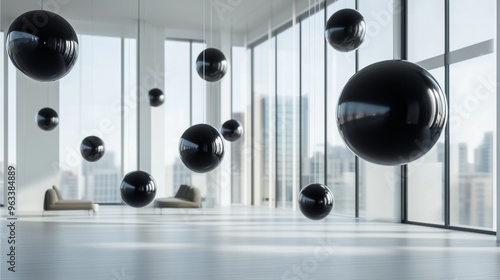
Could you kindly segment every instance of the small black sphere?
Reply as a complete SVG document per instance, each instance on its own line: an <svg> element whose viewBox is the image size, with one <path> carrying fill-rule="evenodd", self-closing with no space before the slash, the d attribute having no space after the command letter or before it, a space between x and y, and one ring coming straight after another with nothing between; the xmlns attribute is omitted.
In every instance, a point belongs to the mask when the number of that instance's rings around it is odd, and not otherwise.
<svg viewBox="0 0 500 280"><path fill-rule="evenodd" d="M105 151L105 146L103 140L96 136L87 136L82 142L80 148L81 153L83 158L86 160L90 162L94 162L100 159L104 155Z"/></svg>
<svg viewBox="0 0 500 280"><path fill-rule="evenodd" d="M149 94L150 105L154 107L156 107L160 106L164 103L165 97L162 90L158 89L159 88L154 88L150 90L148 96Z"/></svg>
<svg viewBox="0 0 500 280"><path fill-rule="evenodd" d="M243 128L240 122L234 119L230 119L232 120L229 120L224 123L223 124L221 128L221 133L224 138L228 141L234 141L238 140L241 136L243 132Z"/></svg>
<svg viewBox="0 0 500 280"><path fill-rule="evenodd" d="M37 113L36 118L37 125L43 130L48 131L50 131L57 127L57 126L59 122L59 118L57 112L51 108L46 107L42 109Z"/></svg>
<svg viewBox="0 0 500 280"><path fill-rule="evenodd" d="M351 9L343 9L334 13L328 20L325 27L325 37L331 46L338 51L347 52L357 49L363 43L366 32L366 25L363 16L358 11Z"/></svg>
<svg viewBox="0 0 500 280"><path fill-rule="evenodd" d="M157 188L154 179L151 175L146 172L138 170L139 171L132 171L125 175L121 182L120 187L121 198L127 205L138 208L139 207L143 207L149 204L154 200L156 193Z"/></svg>
<svg viewBox="0 0 500 280"><path fill-rule="evenodd" d="M300 211L308 218L314 220L319 220L324 218L329 215L333 207L334 201L334 197L332 193L327 186L322 184L314 183L308 185L301 190L299 194L298 200Z"/></svg>
<svg viewBox="0 0 500 280"><path fill-rule="evenodd" d="M382 165L398 165L408 163L419 158L429 151L438 140L446 124L448 113L446 98L437 82L428 71L417 65L406 61L396 60L389 60L376 63L366 67L352 76L343 89L340 96L337 109L337 124L340 134L347 145L356 155L369 162Z"/></svg>
<svg viewBox="0 0 500 280"><path fill-rule="evenodd" d="M66 75L73 68L78 56L78 49L79 45L77 36L71 25L62 17L52 12L44 10L34 10L22 14L13 21L8 30L6 40L6 46L9 57L16 68L32 79L40 81L54 81L59 79Z"/></svg>
<svg viewBox="0 0 500 280"><path fill-rule="evenodd" d="M212 126L205 124L197 124L188 128L182 135L180 139L179 148L180 157L185 166L189 169L195 172L202 173L208 172L214 169L219 165L223 158L224 152L224 144L220 133Z"/></svg>
<svg viewBox="0 0 500 280"><path fill-rule="evenodd" d="M214 82L218 81L223 78L227 71L228 63L225 56L220 50L213 48L207 48L198 55L196 62L196 68L197 72L201 78L205 80L210 82Z"/></svg>

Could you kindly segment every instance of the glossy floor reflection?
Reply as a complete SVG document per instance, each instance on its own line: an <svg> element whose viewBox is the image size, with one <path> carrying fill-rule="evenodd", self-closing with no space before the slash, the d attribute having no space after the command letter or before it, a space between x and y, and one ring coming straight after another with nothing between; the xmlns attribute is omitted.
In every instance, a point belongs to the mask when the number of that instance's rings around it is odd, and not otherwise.
<svg viewBox="0 0 500 280"><path fill-rule="evenodd" d="M3 211L1 232L2 260L2 279L111 279L115 280L164 279L341 279L446 279L454 280L477 279L500 279L500 243L495 242L495 236L445 230L409 225L367 222L343 217L330 216L323 221L312 221L305 218L297 211L261 208L243 208L172 210L164 210L162 215L154 214L151 208L134 209L126 206L101 206L97 216L87 216L86 212L64 212L43 217L19 217L16 230L16 274L6 270L6 217Z"/></svg>

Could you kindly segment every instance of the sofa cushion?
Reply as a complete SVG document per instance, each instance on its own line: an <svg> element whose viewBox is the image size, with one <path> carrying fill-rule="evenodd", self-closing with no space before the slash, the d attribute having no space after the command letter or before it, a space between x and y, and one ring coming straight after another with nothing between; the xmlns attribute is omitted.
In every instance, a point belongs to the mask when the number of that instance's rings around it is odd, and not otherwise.
<svg viewBox="0 0 500 280"><path fill-rule="evenodd" d="M177 198L185 198L187 189L190 187L186 185L181 185L178 190L175 196Z"/></svg>
<svg viewBox="0 0 500 280"><path fill-rule="evenodd" d="M201 208L201 204L194 202L182 199L170 197L171 198L159 198L155 200L154 205L155 207L164 208Z"/></svg>
<svg viewBox="0 0 500 280"><path fill-rule="evenodd" d="M63 199L61 195L60 190L55 186L53 186L53 190L54 190L57 196L58 200L62 200Z"/></svg>
<svg viewBox="0 0 500 280"><path fill-rule="evenodd" d="M54 208L50 210L93 210L93 204L91 201L81 200L60 200L52 207Z"/></svg>
<svg viewBox="0 0 500 280"><path fill-rule="evenodd" d="M56 192L52 189L48 189L45 193L44 202L44 210L52 210L52 206L56 204L58 200Z"/></svg>

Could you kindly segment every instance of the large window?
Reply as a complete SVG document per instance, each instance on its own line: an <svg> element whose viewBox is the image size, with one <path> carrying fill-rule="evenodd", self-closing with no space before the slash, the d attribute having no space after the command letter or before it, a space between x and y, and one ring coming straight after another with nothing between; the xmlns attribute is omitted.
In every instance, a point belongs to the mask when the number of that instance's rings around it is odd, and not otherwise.
<svg viewBox="0 0 500 280"><path fill-rule="evenodd" d="M359 2L359 10L365 19L367 31L364 42L359 49L358 70L377 62L385 60L390 60L394 58L393 37L394 36L393 21L394 15L393 0L364 0ZM391 167L376 165L359 159L359 216L368 216L368 212L381 211L383 217L393 220L393 216L385 216L389 213L393 214L397 210L392 208L394 201L394 195L397 185L398 179L395 174L395 168ZM370 197L369 201L366 197Z"/></svg>
<svg viewBox="0 0 500 280"><path fill-rule="evenodd" d="M130 145L136 140L131 140L134 129L127 129L127 136L123 134L122 119L122 114L124 95L129 95L127 99L135 93L135 83L130 81L125 83L122 74L122 66L135 67L135 40L91 35L81 35L79 39L80 45L79 59L72 70L65 78L60 80L60 106L59 115L61 119L60 126L60 186L63 197L71 199L84 198L99 203L120 203L119 185L122 175L123 140L128 139L126 144ZM86 137L92 135L98 136L104 141L106 150L104 155L99 161L89 162L82 159L79 149L81 141ZM127 103L131 106L126 106L127 120L131 121L134 115L132 113L134 106ZM131 79L136 76L134 71L124 69L123 74ZM127 149L129 160L133 160L134 149ZM132 169L133 163L128 162L128 167ZM133 128L134 122L126 125ZM128 53L124 53L125 45Z"/></svg>
<svg viewBox="0 0 500 280"><path fill-rule="evenodd" d="M246 47L232 46L232 76L232 106L232 118L238 120L242 125L244 130L241 138L231 144L231 204L250 204L250 198L249 192L251 184L251 174L250 170L251 160L251 142L252 136L251 131L251 104L248 80L249 76L249 71L250 51Z"/></svg>
<svg viewBox="0 0 500 280"><path fill-rule="evenodd" d="M179 157L178 146L180 138L184 131L192 125L206 122L206 113L204 108L206 100L206 96L205 82L199 76L194 66L199 53L203 51L205 44L193 41L169 39L165 41L165 100L164 105L166 134L165 141L166 176L168 185L173 187L171 193L167 193L168 197L175 195L181 184L191 185L192 183L201 189L202 194L206 195L206 175L202 174L194 174L183 164Z"/></svg>
<svg viewBox="0 0 500 280"><path fill-rule="evenodd" d="M325 103L325 66L324 37L323 31L325 19L325 14L323 9L319 10L317 8L312 10L308 17L301 22L301 68L302 72L301 77L301 122L302 176L301 188L311 183L317 183L326 184L325 177Z"/></svg>
<svg viewBox="0 0 500 280"><path fill-rule="evenodd" d="M4 172L6 164L4 162L5 155L4 152L5 134L4 119L5 121L4 115L5 109L4 104L4 100L6 92L4 89L4 58L5 60L4 53L4 33L0 31L0 90L2 93L0 96L0 108L2 108L0 115L0 205L4 205L4 181L5 183L4 176Z"/></svg>
<svg viewBox="0 0 500 280"><path fill-rule="evenodd" d="M300 178L299 159L300 154L299 143L299 121L300 117L299 108L299 72L297 69L299 61L299 27L295 25L277 34L276 39L276 73L277 89L276 93L277 97L276 104L276 178L276 200L278 207L292 207L299 189Z"/></svg>
<svg viewBox="0 0 500 280"><path fill-rule="evenodd" d="M253 196L255 205L275 205L274 199L275 175L275 133L276 129L275 124L275 116L276 118L275 105L276 100L275 91L275 51L276 37L271 38L253 48L253 54L253 104L254 108L253 123L254 127L253 144L253 164L254 180L253 178L254 191Z"/></svg>
<svg viewBox="0 0 500 280"><path fill-rule="evenodd" d="M331 77L327 81L327 122L328 126L327 133L327 184L334 193L335 201L334 213L355 216L356 212L356 199L355 156L347 147L342 140L336 125L336 117L337 103L341 92L348 79L356 72L356 52L340 53L327 45L327 77ZM331 16L335 12L346 7L345 4L350 8L354 8L355 1L351 0L346 3L337 1L329 5L327 9L327 17Z"/></svg>
<svg viewBox="0 0 500 280"><path fill-rule="evenodd" d="M408 5L408 58L428 69L438 81L447 94L449 103L449 122L446 132L432 150L422 159L408 166L408 221L456 227L464 227L492 231L496 226L495 216L496 202L496 175L494 171L496 167L496 106L496 54L493 47L496 30L496 1L490 0L477 2L463 1L431 1L409 0ZM424 12L433 14L424 20L420 15ZM431 27L435 32L429 33Z"/></svg>

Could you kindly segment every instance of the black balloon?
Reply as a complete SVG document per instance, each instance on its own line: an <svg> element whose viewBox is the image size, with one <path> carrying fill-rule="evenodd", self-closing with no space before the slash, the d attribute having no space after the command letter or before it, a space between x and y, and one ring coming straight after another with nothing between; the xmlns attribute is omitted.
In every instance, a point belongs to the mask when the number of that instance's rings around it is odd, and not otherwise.
<svg viewBox="0 0 500 280"><path fill-rule="evenodd" d="M298 201L300 210L304 216L310 219L315 220L319 220L324 218L329 215L329 214L333 208L334 201L334 197L332 193L327 186L322 184L314 183L308 185L301 190L299 194Z"/></svg>
<svg viewBox="0 0 500 280"><path fill-rule="evenodd" d="M428 71L417 65L406 61L396 60L389 60L370 65L358 72L347 82L340 96L337 111L337 123L340 134L347 145L356 155L369 162L382 165L395 165L406 164L423 156L438 141L447 120L448 112L446 98L437 82Z"/></svg>
<svg viewBox="0 0 500 280"><path fill-rule="evenodd" d="M243 132L243 128L240 122L234 119L232 119L223 123L222 127L221 128L221 133L224 138L228 141L234 141L238 140L241 136Z"/></svg>
<svg viewBox="0 0 500 280"><path fill-rule="evenodd" d="M82 142L80 148L81 153L83 158L86 160L90 162L94 162L100 159L104 155L105 151L105 146L103 140L96 136L87 136Z"/></svg>
<svg viewBox="0 0 500 280"><path fill-rule="evenodd" d="M120 187L120 191L122 200L128 205L134 207L143 207L149 204L154 200L156 193L157 188L154 179L151 175L146 172L138 170L138 171L129 172L129 173L125 175L121 182Z"/></svg>
<svg viewBox="0 0 500 280"><path fill-rule="evenodd" d="M157 88L154 88L150 90L148 96L149 94L150 105L154 107L157 107L163 104L165 99L165 97L162 90L161 90Z"/></svg>
<svg viewBox="0 0 500 280"><path fill-rule="evenodd" d="M79 45L77 36L71 25L62 17L52 12L43 10L34 10L22 14L13 21L8 30L6 40L6 47L9 56L15 67L32 79L40 81L54 81L59 79L66 75L74 65L78 56L78 49Z"/></svg>
<svg viewBox="0 0 500 280"><path fill-rule="evenodd" d="M202 173L208 172L214 169L219 165L223 158L224 152L224 144L220 133L212 126L205 124L198 124L190 127L183 133L180 139L179 148L180 157L185 166L189 169L195 172Z"/></svg>
<svg viewBox="0 0 500 280"><path fill-rule="evenodd" d="M37 113L36 117L37 125L43 130L49 131L53 130L57 126L59 122L59 118L57 112L51 108L46 107L42 109Z"/></svg>
<svg viewBox="0 0 500 280"><path fill-rule="evenodd" d="M218 81L223 78L227 71L228 63L225 56L220 50L213 48L207 48L198 55L196 62L196 69L199 76L205 80L210 82L214 82Z"/></svg>
<svg viewBox="0 0 500 280"><path fill-rule="evenodd" d="M363 43L366 32L366 25L363 16L358 11L351 9L343 9L334 13L327 22L325 28L325 38L334 49L343 52L351 51L356 49Z"/></svg>

